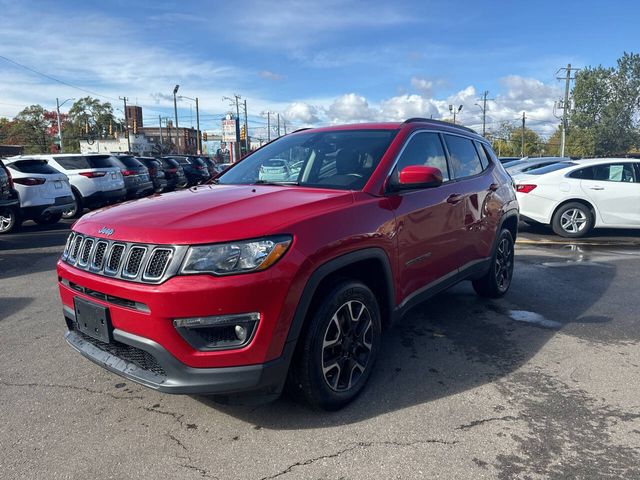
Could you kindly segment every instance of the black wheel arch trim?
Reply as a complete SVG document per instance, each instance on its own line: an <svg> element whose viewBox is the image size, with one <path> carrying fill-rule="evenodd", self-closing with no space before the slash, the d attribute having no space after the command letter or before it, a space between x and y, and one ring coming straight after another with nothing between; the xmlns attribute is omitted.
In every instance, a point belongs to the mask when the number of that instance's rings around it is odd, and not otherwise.
<svg viewBox="0 0 640 480"><path fill-rule="evenodd" d="M374 247L370 247L345 254L328 261L317 268L308 279L301 296L289 329L286 343L297 341L303 328L313 298L321 282L330 275L343 268L356 263L367 260L374 260L379 261L384 273L384 284L386 288L387 298L387 305L381 305L381 310L389 315L393 313L396 305L395 300L394 281L390 261L386 253L382 248Z"/></svg>

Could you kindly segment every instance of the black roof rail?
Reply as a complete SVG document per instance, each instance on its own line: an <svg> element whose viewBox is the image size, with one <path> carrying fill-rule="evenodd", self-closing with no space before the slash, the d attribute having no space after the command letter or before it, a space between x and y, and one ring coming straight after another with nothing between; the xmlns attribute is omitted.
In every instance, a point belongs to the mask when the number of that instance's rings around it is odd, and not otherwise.
<svg viewBox="0 0 640 480"><path fill-rule="evenodd" d="M446 126L463 130L472 133L477 134L477 132L471 128L441 120L431 119L419 117L413 117L408 119L403 122L404 124L411 123L428 123L438 125Z"/></svg>
<svg viewBox="0 0 640 480"><path fill-rule="evenodd" d="M307 130L312 129L312 127L303 127L305 128L301 128L291 132L289 133L295 133Z"/></svg>

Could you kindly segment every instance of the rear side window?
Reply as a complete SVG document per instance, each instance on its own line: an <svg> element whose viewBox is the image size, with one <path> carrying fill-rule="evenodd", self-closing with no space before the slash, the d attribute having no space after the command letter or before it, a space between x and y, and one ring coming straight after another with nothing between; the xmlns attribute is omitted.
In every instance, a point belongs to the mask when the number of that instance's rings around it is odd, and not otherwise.
<svg viewBox="0 0 640 480"><path fill-rule="evenodd" d="M472 140L463 137L451 135L444 135L445 140L449 154L449 163L453 178L457 179L472 176L481 173L483 169L479 157Z"/></svg>
<svg viewBox="0 0 640 480"><path fill-rule="evenodd" d="M176 166L176 165L173 160L162 158L161 157L160 161L166 169L167 168L175 168Z"/></svg>
<svg viewBox="0 0 640 480"><path fill-rule="evenodd" d="M92 168L106 168L119 167L117 159L111 156L107 155L97 155L85 157Z"/></svg>
<svg viewBox="0 0 640 480"><path fill-rule="evenodd" d="M486 152L483 147L479 142L475 141L474 144L476 146L477 152L479 156L481 164L483 170L487 168L489 164L489 160Z"/></svg>
<svg viewBox="0 0 640 480"><path fill-rule="evenodd" d="M46 160L21 160L23 161L18 161L11 164L10 168L23 173L40 174L56 174L60 172L47 164Z"/></svg>
<svg viewBox="0 0 640 480"><path fill-rule="evenodd" d="M633 183L638 181L632 163L620 163L614 164L599 165L588 167L574 171L568 176L571 178L577 178L587 180Z"/></svg>
<svg viewBox="0 0 640 480"><path fill-rule="evenodd" d="M438 168L442 173L443 181L449 181L449 175L445 153L439 135L435 133L430 133L422 132L413 136L405 147L392 174L392 178L394 182L398 181L400 171L407 166L428 166Z"/></svg>
<svg viewBox="0 0 640 480"><path fill-rule="evenodd" d="M80 156L70 156L68 157L55 157L56 162L65 169L69 170L80 169L84 169L91 168L88 162L86 157Z"/></svg>
<svg viewBox="0 0 640 480"><path fill-rule="evenodd" d="M143 166L141 162L133 157L132 157L121 156L117 159L122 163L128 168L139 168Z"/></svg>

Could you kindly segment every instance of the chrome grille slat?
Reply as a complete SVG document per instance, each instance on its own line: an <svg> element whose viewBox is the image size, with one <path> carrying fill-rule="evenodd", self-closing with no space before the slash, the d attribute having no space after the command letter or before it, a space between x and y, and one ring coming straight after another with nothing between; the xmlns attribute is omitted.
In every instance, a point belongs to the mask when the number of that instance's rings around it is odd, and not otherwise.
<svg viewBox="0 0 640 480"><path fill-rule="evenodd" d="M106 276L132 282L153 283L157 284L177 274L182 260L189 247L178 245L163 245L143 244L131 242L123 242L98 237L94 237L72 232L67 240L64 252L61 257L62 261L79 269L88 271L94 274Z"/></svg>

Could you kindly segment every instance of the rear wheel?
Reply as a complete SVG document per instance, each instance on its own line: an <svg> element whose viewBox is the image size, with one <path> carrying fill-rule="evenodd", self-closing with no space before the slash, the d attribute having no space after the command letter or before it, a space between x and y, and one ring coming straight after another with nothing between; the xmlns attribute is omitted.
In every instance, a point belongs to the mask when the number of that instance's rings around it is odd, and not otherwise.
<svg viewBox="0 0 640 480"><path fill-rule="evenodd" d="M35 219L34 220L37 224L42 225L51 225L56 223L59 222L62 217L62 213L46 213Z"/></svg>
<svg viewBox="0 0 640 480"><path fill-rule="evenodd" d="M585 236L592 228L594 223L593 215L590 208L582 203L574 202L570 202L560 207L555 213L552 220L552 226L553 230L557 235L568 238L577 238Z"/></svg>
<svg viewBox="0 0 640 480"><path fill-rule="evenodd" d="M498 298L504 295L508 290L510 286L513 274L514 264L514 243L513 238L509 230L505 229L500 232L491 261L491 266L487 273L480 278L472 280L473 287L477 294L484 297L494 298Z"/></svg>
<svg viewBox="0 0 640 480"><path fill-rule="evenodd" d="M69 219L73 218L77 218L82 212L84 208L82 199L80 195L74 190L73 192L74 202L72 206L67 210L62 213L62 218Z"/></svg>
<svg viewBox="0 0 640 480"><path fill-rule="evenodd" d="M381 324L379 307L375 297L367 286L357 281L345 281L336 286L319 305L304 336L300 339L301 345L292 364L290 380L293 388L302 395L307 402L314 407L326 410L337 410L349 403L362 391L372 371L379 350L381 333Z"/></svg>
<svg viewBox="0 0 640 480"><path fill-rule="evenodd" d="M5 234L10 233L19 229L21 225L21 221L20 214L17 208L7 207L0 207L0 234Z"/></svg>

